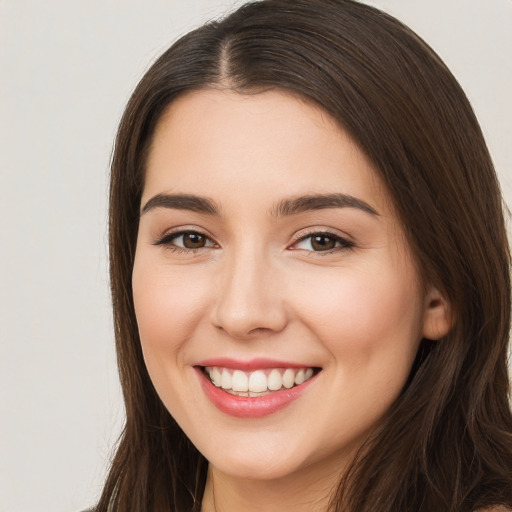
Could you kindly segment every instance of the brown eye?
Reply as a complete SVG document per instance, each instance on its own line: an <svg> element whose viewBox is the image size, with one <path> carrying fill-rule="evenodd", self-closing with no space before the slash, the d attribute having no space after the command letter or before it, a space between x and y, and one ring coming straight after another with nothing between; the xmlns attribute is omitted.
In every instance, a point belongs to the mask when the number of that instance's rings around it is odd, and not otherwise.
<svg viewBox="0 0 512 512"><path fill-rule="evenodd" d="M199 232L193 231L182 231L165 235L160 239L154 242L154 245L161 246L177 251L192 251L207 248L214 248L218 246L207 236Z"/></svg>
<svg viewBox="0 0 512 512"><path fill-rule="evenodd" d="M201 248L206 246L207 238L203 235L193 232L185 233L182 235L183 239L183 247L190 249L196 249Z"/></svg>
<svg viewBox="0 0 512 512"><path fill-rule="evenodd" d="M337 240L332 237L324 235L316 235L311 237L311 245L314 251L322 251L331 250L336 247Z"/></svg>
<svg viewBox="0 0 512 512"><path fill-rule="evenodd" d="M293 246L292 249L299 249L309 251L313 253L326 253L328 254L334 252L352 248L354 247L354 243L338 235L327 232L317 232L306 236L297 241Z"/></svg>

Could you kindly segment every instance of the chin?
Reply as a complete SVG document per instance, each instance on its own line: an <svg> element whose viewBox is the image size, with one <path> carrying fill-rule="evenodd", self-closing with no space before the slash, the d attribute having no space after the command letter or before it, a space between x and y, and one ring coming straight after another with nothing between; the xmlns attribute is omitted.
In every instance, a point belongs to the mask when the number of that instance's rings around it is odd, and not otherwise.
<svg viewBox="0 0 512 512"><path fill-rule="evenodd" d="M219 471L233 478L245 480L272 481L283 479L297 472L301 466L300 462L288 460L276 460L276 453L267 458L255 457L251 459L243 458L236 455L230 458L220 457L216 458L210 462ZM214 463L219 459L218 464Z"/></svg>

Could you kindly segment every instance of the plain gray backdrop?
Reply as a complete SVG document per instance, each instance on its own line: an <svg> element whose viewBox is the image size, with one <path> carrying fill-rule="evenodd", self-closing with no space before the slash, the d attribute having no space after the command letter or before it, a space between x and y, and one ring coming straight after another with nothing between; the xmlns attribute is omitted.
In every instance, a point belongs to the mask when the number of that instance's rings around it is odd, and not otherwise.
<svg viewBox="0 0 512 512"><path fill-rule="evenodd" d="M217 17L242 2L219 0L0 0L0 512L73 512L94 503L99 494L112 447L122 425L123 411L115 364L108 285L106 211L108 168L115 128L131 91L150 64L174 39L205 20ZM458 78L471 101L485 133L508 203L512 205L512 0L377 0L370 2L406 22L434 47Z"/></svg>

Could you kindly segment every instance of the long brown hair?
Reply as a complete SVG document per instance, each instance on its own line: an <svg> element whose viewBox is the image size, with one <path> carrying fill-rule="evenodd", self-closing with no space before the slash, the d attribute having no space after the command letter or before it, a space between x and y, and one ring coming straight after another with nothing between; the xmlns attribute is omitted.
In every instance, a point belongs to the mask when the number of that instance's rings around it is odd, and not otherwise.
<svg viewBox="0 0 512 512"><path fill-rule="evenodd" d="M332 499L331 510L357 512L466 512L494 504L512 505L512 420L508 397L507 352L510 317L509 253L499 186L482 133L465 94L438 56L413 32L391 16L352 0L267 0L247 4L223 20L211 22L183 37L161 56L142 79L129 101L120 125L112 163L110 198L110 269L118 362L126 409L126 422L97 511L199 512L208 464L187 438L158 398L144 365L133 307L131 281L146 157L155 127L168 104L188 90L222 86L246 93L271 87L294 92L321 106L340 122L373 162L392 197L424 280L442 289L453 310L454 326L444 340L423 340L405 389L357 456Z"/></svg>

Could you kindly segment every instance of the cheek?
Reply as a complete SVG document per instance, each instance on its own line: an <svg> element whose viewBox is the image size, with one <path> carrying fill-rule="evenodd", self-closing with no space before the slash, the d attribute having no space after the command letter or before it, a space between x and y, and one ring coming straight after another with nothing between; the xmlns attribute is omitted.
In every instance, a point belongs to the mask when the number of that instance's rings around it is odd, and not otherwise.
<svg viewBox="0 0 512 512"><path fill-rule="evenodd" d="M406 270L392 272L383 265L380 272L374 272L369 269L362 270L340 271L339 280L331 277L323 288L307 282L305 289L296 293L297 300L301 301L300 308L303 312L304 321L335 357L342 356L353 363L361 364L384 352L405 351L405 357L410 358L414 354L420 337L422 316L420 292L416 283L415 274Z"/></svg>
<svg viewBox="0 0 512 512"><path fill-rule="evenodd" d="M157 351L161 356L163 352L172 355L184 344L205 313L204 308L206 288L190 285L197 281L196 277L190 275L190 270L183 272L170 271L165 265L155 265L147 264L141 257L135 261L132 279L132 284L135 310L141 342L146 359L151 351Z"/></svg>
<svg viewBox="0 0 512 512"><path fill-rule="evenodd" d="M194 376L187 364L187 344L205 313L205 288L189 285L196 280L190 274L190 268L186 272L172 271L165 265L155 265L141 257L136 258L132 278L132 283L135 311L145 364L155 389L166 407L180 424L187 425L189 410L200 410L197 396L190 392Z"/></svg>
<svg viewBox="0 0 512 512"><path fill-rule="evenodd" d="M329 433L334 444L343 444L346 439L357 439L382 417L399 395L408 377L420 340L422 316L421 295L413 274L405 275L401 272L376 275L370 272L345 272L338 282L331 280L326 293L321 293L318 287L300 291L297 295L303 298L299 307L303 313L303 321L330 354L330 361L326 368L331 379L328 387L330 395L326 399L327 404L337 404L331 415L331 423L342 426Z"/></svg>

